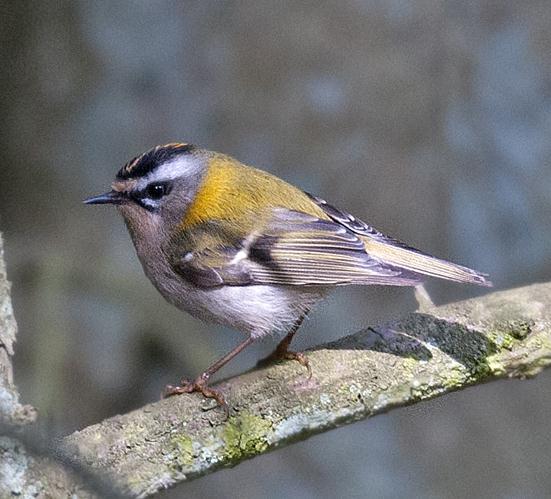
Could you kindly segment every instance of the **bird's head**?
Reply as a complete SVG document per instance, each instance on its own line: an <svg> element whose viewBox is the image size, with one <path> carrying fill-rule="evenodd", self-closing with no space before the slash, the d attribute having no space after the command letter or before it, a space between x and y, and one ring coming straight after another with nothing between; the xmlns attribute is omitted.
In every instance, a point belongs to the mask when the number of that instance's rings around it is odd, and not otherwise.
<svg viewBox="0 0 551 499"><path fill-rule="evenodd" d="M109 192L86 199L85 204L115 204L123 217L133 237L149 230L169 232L180 223L187 207L191 204L206 172L208 161L203 151L185 143L172 143L154 148L132 159L119 170Z"/></svg>

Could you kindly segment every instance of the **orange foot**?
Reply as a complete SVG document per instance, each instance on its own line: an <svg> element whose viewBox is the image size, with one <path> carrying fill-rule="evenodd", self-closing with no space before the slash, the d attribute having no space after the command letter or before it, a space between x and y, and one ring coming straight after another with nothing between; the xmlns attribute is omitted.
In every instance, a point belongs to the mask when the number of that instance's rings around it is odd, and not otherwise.
<svg viewBox="0 0 551 499"><path fill-rule="evenodd" d="M207 386L207 380L203 376L199 376L196 380L192 381L186 380L185 378L180 381L180 385L176 386L172 385L167 385L163 391L162 398L165 398L186 393L200 392L205 398L213 398L224 411L227 418L229 415L229 408L220 390L215 389Z"/></svg>
<svg viewBox="0 0 551 499"><path fill-rule="evenodd" d="M297 352L289 350L284 350L276 349L274 352L265 358L258 361L257 366L262 367L272 363L277 362L284 360L295 360L299 362L302 366L306 367L308 374L308 379L312 378L312 371L309 360L303 352Z"/></svg>

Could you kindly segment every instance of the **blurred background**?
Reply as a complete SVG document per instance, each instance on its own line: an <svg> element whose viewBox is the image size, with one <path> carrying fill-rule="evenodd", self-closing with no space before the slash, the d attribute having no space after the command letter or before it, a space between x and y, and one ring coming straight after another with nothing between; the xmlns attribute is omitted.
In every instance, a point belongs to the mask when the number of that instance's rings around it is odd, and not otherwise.
<svg viewBox="0 0 551 499"><path fill-rule="evenodd" d="M428 252L490 273L497 290L551 279L551 5L548 0L498 1L374 0L243 2L194 1L70 2L20 0L0 3L1 121L0 229L5 233L7 261L19 327L15 375L25 401L36 405L49 430L60 435L157 399L164 384L196 374L241 338L236 332L203 324L167 305L144 277L121 219L113 208L83 206L82 198L105 191L122 163L158 143L187 141L232 155L276 174L348 210L382 230ZM551 490L551 372L532 381L492 383L333 431L175 489L164 497L288 497L548 497ZM400 316L416 308L410 289L371 288L341 289L315 311L298 336L297 345L304 348L357 331L371 323ZM433 281L427 286L437 303L474 296L487 290ZM269 340L247 351L222 372L223 377L247 369L275 346Z"/></svg>

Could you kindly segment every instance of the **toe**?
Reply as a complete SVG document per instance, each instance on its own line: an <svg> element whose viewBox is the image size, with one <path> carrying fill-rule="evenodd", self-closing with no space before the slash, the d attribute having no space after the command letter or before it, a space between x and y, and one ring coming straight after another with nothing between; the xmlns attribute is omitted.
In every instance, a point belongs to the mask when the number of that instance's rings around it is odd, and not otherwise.
<svg viewBox="0 0 551 499"><path fill-rule="evenodd" d="M169 397L180 394L185 393L183 386L166 385L164 389L161 394L161 399L169 398Z"/></svg>
<svg viewBox="0 0 551 499"><path fill-rule="evenodd" d="M309 380L312 376L312 371L309 360L305 354L301 352L297 352L289 351L286 354L286 359L299 361L298 362L307 369L308 373Z"/></svg>
<svg viewBox="0 0 551 499"><path fill-rule="evenodd" d="M180 386L168 385L166 386L162 393L161 398L165 398L186 393L200 392L205 398L213 398L224 411L226 415L226 418L229 417L229 408L220 390L208 387L204 376L200 376L194 381L189 381L182 378Z"/></svg>

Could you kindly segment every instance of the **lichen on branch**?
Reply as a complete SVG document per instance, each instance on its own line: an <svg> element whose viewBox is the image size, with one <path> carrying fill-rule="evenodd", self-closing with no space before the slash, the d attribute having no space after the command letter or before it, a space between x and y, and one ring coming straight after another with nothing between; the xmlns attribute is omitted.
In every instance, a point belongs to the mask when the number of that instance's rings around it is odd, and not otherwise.
<svg viewBox="0 0 551 499"><path fill-rule="evenodd" d="M551 283L529 286L413 313L400 320L372 327L332 343L317 347L307 353L314 374L309 380L301 365L289 362L252 371L220 383L231 407L230 417L197 394L179 396L151 404L128 414L112 418L73 434L65 440L65 449L92 469L110 476L123 492L143 498L162 489L213 471L221 467L233 466L244 460L341 425L483 382L506 377L523 378L533 376L551 364Z"/></svg>

